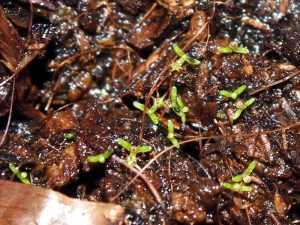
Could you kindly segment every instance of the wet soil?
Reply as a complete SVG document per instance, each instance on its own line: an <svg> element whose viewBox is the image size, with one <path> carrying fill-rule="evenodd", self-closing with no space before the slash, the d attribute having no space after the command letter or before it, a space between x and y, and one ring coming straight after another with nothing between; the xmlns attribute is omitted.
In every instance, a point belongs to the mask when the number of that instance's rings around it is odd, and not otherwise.
<svg viewBox="0 0 300 225"><path fill-rule="evenodd" d="M300 218L300 49L300 3L296 0L285 1L255 0L242 1L178 0L114 0L108 1L64 0L58 1L44 0L20 1L1 0L0 5L0 48L1 52L0 71L0 179L20 181L9 169L10 162L27 172L31 184L58 191L73 198L98 202L116 203L122 206L126 213L124 224L300 224ZM240 183L252 187L249 191L229 190L223 184L232 182L232 177L243 173L249 164L255 160L257 164L251 174L251 183ZM132 165L128 159L129 151L117 143L121 138L136 146L152 146L152 151L137 155L137 163ZM172 104L172 87L176 87L182 103L189 109L185 114L186 120L182 118ZM177 72L172 66L181 58L174 50L174 43L181 47L185 56L200 62L196 65L185 62ZM165 101L155 112L157 123L147 113L135 108L134 101L142 104L149 110L163 95ZM89 162L88 157L103 153L110 149L114 153L102 163ZM244 85L246 89L234 99L221 95L223 89L232 92ZM222 53L223 48L242 46L250 52L244 55L237 52ZM174 145L170 139L170 120L174 127L173 133L180 146ZM249 107L243 107L250 98L254 101ZM242 108L241 114L236 119L236 112Z"/></svg>

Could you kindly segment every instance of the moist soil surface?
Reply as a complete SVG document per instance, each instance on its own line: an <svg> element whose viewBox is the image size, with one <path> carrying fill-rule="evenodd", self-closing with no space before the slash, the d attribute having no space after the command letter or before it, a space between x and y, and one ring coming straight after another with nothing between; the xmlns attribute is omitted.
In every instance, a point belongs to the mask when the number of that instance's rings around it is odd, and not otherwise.
<svg viewBox="0 0 300 225"><path fill-rule="evenodd" d="M74 198L90 201L116 203L123 207L126 214L123 224L242 224L300 224L300 3L296 0L240 0L222 1L200 0L105 0L101 1L89 0L31 0L1 0L0 5L0 48L1 52L0 71L0 179L24 182L8 165L15 165L19 171L27 172L27 180L33 185L57 191Z"/></svg>

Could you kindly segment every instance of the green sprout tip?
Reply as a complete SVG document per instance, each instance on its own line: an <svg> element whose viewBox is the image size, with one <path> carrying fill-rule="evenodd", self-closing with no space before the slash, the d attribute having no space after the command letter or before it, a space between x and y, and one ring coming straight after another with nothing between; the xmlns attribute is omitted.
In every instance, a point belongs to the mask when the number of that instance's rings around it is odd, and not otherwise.
<svg viewBox="0 0 300 225"><path fill-rule="evenodd" d="M233 52L232 48L228 47L223 47L219 49L219 52L223 54L228 54Z"/></svg>
<svg viewBox="0 0 300 225"><path fill-rule="evenodd" d="M134 146L125 140L121 138L119 138L117 142L118 142L118 144L130 152L132 149L133 147Z"/></svg>
<svg viewBox="0 0 300 225"><path fill-rule="evenodd" d="M238 47L233 50L233 51L240 54L249 54L249 50L247 48L243 47Z"/></svg>
<svg viewBox="0 0 300 225"><path fill-rule="evenodd" d="M134 101L133 104L134 107L142 111L144 111L145 107L144 104L140 103L136 101Z"/></svg>
<svg viewBox="0 0 300 225"><path fill-rule="evenodd" d="M17 177L22 183L27 184L31 184L31 183L27 177L28 177L28 173L26 172L20 172L18 168L12 163L9 163L9 168L13 173L13 174L17 176Z"/></svg>
<svg viewBox="0 0 300 225"><path fill-rule="evenodd" d="M173 120L168 120L168 133L167 137L171 142L174 146L178 148L179 146L178 140L175 138L174 131L174 125L172 121Z"/></svg>
<svg viewBox="0 0 300 225"><path fill-rule="evenodd" d="M239 101L238 100L235 104L237 108L237 109L234 114L233 116L233 120L234 120L238 119L244 110L246 109L255 102L255 98L251 98L245 102Z"/></svg>
<svg viewBox="0 0 300 225"><path fill-rule="evenodd" d="M255 98L251 98L244 103L245 108L249 107L251 105L255 102Z"/></svg>
<svg viewBox="0 0 300 225"><path fill-rule="evenodd" d="M175 43L174 45L173 43L173 47L172 45L173 49L178 56L181 57L185 54L183 50L181 49L177 43Z"/></svg>
<svg viewBox="0 0 300 225"><path fill-rule="evenodd" d="M64 133L64 138L68 140L74 140L76 137L76 133L74 132L67 132L69 133Z"/></svg>
<svg viewBox="0 0 300 225"><path fill-rule="evenodd" d="M113 151L114 150L110 150L110 149L98 155L93 156L89 156L87 157L87 161L91 163L103 163L101 164L105 163L108 158L112 155Z"/></svg>
<svg viewBox="0 0 300 225"><path fill-rule="evenodd" d="M171 89L171 95L170 93L171 102L171 106L176 114L181 117L181 120L184 124L186 121L186 114L189 110L190 109L186 106L185 106L183 102L179 96L177 96L177 90L176 86L173 86Z"/></svg>
<svg viewBox="0 0 300 225"><path fill-rule="evenodd" d="M222 119L223 113L219 111L218 111L216 115L216 117L220 119L221 117Z"/></svg>
<svg viewBox="0 0 300 225"><path fill-rule="evenodd" d="M247 48L238 46L237 43L232 42L228 45L230 46L220 48L219 51L219 53L224 54L229 54L233 52L240 54L248 54L249 52L249 50Z"/></svg>

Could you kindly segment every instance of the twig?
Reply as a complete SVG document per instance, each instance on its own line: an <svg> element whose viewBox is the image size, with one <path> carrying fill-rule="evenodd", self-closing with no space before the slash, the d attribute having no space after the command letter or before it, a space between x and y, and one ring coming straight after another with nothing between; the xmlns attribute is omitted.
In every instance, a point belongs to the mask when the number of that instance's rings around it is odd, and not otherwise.
<svg viewBox="0 0 300 225"><path fill-rule="evenodd" d="M14 74L7 78L7 79L0 83L0 87L1 87L7 83L9 81L15 77L16 77L17 73L14 73Z"/></svg>
<svg viewBox="0 0 300 225"><path fill-rule="evenodd" d="M300 74L300 70L297 71L289 75L284 78L277 81L271 83L263 87L257 89L250 92L250 95L253 95L259 92L263 91L267 89L269 89L269 88L284 82Z"/></svg>
<svg viewBox="0 0 300 225"><path fill-rule="evenodd" d="M28 0L30 7L30 13L29 24L27 36L27 39L30 40L29 37L32 30L33 18L33 9L34 11L33 6L32 0Z"/></svg>
<svg viewBox="0 0 300 225"><path fill-rule="evenodd" d="M270 216L275 225L283 225L281 223L272 212L271 214L270 212Z"/></svg>
<svg viewBox="0 0 300 225"><path fill-rule="evenodd" d="M8 120L6 126L5 131L1 140L0 145L1 146L3 145L7 136L9 127L10 125L11 120L12 116L13 106L14 98L15 88L15 84L16 80L14 77L13 82L12 92L11 99L9 113Z"/></svg>
<svg viewBox="0 0 300 225"><path fill-rule="evenodd" d="M137 23L135 26L136 27L140 25L153 11L157 6L157 3L154 3L151 7L145 14L142 19L138 22Z"/></svg>
<svg viewBox="0 0 300 225"><path fill-rule="evenodd" d="M245 208L245 209L247 217L248 224L251 225L252 225L251 220L249 213L248 207Z"/></svg>
<svg viewBox="0 0 300 225"><path fill-rule="evenodd" d="M131 166L130 166L124 161L118 157L116 156L112 156L112 159L116 161L124 166L130 170L137 174L137 176L141 177L142 179L147 185L151 191L153 195L157 202L161 205L164 210L165 208L165 207L161 198L158 192L151 182L150 182L144 174L138 170ZM117 195L110 200L112 200L116 199L119 195ZM129 187L129 185L128 185L125 187Z"/></svg>

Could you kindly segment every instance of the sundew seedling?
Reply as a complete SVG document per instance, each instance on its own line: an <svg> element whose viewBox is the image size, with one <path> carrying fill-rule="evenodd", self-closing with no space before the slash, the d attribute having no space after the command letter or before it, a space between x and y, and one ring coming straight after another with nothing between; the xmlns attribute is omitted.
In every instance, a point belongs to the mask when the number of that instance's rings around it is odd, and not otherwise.
<svg viewBox="0 0 300 225"><path fill-rule="evenodd" d="M239 100L235 102L236 109L233 116L233 120L237 120L243 112L246 109L250 106L255 102L255 98L251 98L244 102L240 100ZM246 85L242 85L232 92L226 90L222 90L220 91L220 95L224 96L231 99L236 100L240 94L242 94L247 88L247 86Z"/></svg>
<svg viewBox="0 0 300 225"><path fill-rule="evenodd" d="M178 148L179 147L179 143L177 139L175 138L174 131L174 125L172 121L173 120L168 120L168 133L167 137L171 142L174 146Z"/></svg>
<svg viewBox="0 0 300 225"><path fill-rule="evenodd" d="M185 123L186 121L186 114L189 110L190 109L186 106L184 104L180 97L177 94L177 89L174 85L171 89L170 97L171 99L171 106L176 114L180 117L182 122Z"/></svg>
<svg viewBox="0 0 300 225"><path fill-rule="evenodd" d="M248 166L243 173L232 177L232 181L233 183L224 182L223 185L226 189L228 189L233 192L248 192L252 190L252 187L245 185L244 183L248 184L251 183L252 180L250 175L251 175L257 164L257 160L253 160Z"/></svg>
<svg viewBox="0 0 300 225"><path fill-rule="evenodd" d="M166 101L164 100L165 96L161 97L154 98L153 103L153 104L149 109L148 106L145 110L145 105L139 102L135 101L133 102L133 106L138 109L145 112L149 117L154 124L157 125L159 122L159 118L156 114L156 111L160 108L161 108L166 105Z"/></svg>
<svg viewBox="0 0 300 225"><path fill-rule="evenodd" d="M238 46L238 44L234 42L231 42L228 47L223 47L219 49L219 52L223 54L229 54L235 52L233 53L244 54L248 54L249 52L249 50L248 49L244 47Z"/></svg>
<svg viewBox="0 0 300 225"><path fill-rule="evenodd" d="M248 166L245 171L241 174L233 177L232 180L234 182L241 182L243 181L245 183L249 183L251 182L251 178L250 176L251 174L255 168L257 164L257 161L255 160L253 160Z"/></svg>
<svg viewBox="0 0 300 225"><path fill-rule="evenodd" d="M190 65L199 65L200 63L200 61L192 58L185 53L184 52L178 45L179 44L173 44L173 49L175 52L179 57L175 62L170 65L172 71L179 71L183 69L182 65L185 63L188 63Z"/></svg>
<svg viewBox="0 0 300 225"><path fill-rule="evenodd" d="M247 89L247 86L245 85L243 85L239 87L234 91L232 92L226 90L222 90L220 91L220 95L230 98L235 100L235 99Z"/></svg>
<svg viewBox="0 0 300 225"><path fill-rule="evenodd" d="M145 105L139 102L135 101L134 100L133 105L134 107L144 112L145 110L145 112L149 117L153 123L157 125L159 123L159 119L157 115L155 113L156 109L155 111L152 106L152 110L151 108L146 108L146 111L145 109Z"/></svg>
<svg viewBox="0 0 300 225"><path fill-rule="evenodd" d="M218 111L216 115L216 117L220 119L221 117L222 119L223 113L220 111Z"/></svg>
<svg viewBox="0 0 300 225"><path fill-rule="evenodd" d="M113 151L113 150L110 149L100 154L93 156L89 156L87 157L87 161L91 163L103 163L101 164L105 163L108 158L112 155Z"/></svg>
<svg viewBox="0 0 300 225"><path fill-rule="evenodd" d="M235 104L237 108L238 109L234 112L233 119L233 120L237 120L245 109L246 109L250 106L255 102L255 98L251 98L245 102L239 101L238 100Z"/></svg>
<svg viewBox="0 0 300 225"><path fill-rule="evenodd" d="M133 167L137 165L137 154L146 153L151 151L152 149L152 147L150 146L133 146L132 144L121 138L117 140L118 144L128 151L129 153L128 158L127 156L127 161L128 165Z"/></svg>
<svg viewBox="0 0 300 225"><path fill-rule="evenodd" d="M63 134L65 139L70 140L74 140L76 137L76 133L74 132L67 132Z"/></svg>
<svg viewBox="0 0 300 225"><path fill-rule="evenodd" d="M13 173L13 174L17 176L17 177L22 183L27 184L31 184L31 183L27 177L28 177L28 173L26 172L21 172L14 164L10 163L9 164L9 168Z"/></svg>

